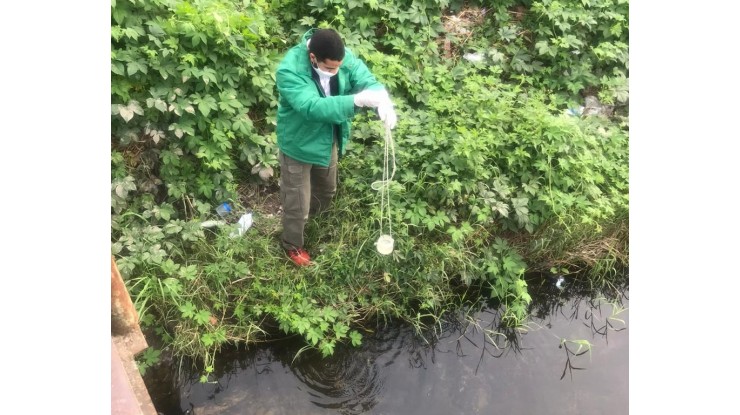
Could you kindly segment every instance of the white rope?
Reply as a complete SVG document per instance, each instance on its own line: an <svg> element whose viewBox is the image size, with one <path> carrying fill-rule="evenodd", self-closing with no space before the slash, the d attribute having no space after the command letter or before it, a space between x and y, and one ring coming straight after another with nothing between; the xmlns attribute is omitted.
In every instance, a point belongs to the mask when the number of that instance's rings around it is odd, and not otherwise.
<svg viewBox="0 0 740 415"><path fill-rule="evenodd" d="M396 171L395 150L390 128L385 127L385 133L383 173L382 180L373 182L371 188L380 192L380 230L381 238L385 235L391 237L390 242L392 245L392 231L390 205L390 185ZM385 219L387 226L387 234L384 234L383 223ZM389 168L392 164L392 170ZM382 250L378 247L379 252Z"/></svg>

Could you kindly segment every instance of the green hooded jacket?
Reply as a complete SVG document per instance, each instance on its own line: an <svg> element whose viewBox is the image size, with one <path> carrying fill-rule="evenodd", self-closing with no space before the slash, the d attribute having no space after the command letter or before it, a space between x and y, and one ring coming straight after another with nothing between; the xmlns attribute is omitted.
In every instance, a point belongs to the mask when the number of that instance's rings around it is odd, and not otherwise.
<svg viewBox="0 0 740 415"><path fill-rule="evenodd" d="M327 97L318 81L314 80L306 43L316 29L311 29L303 35L300 43L290 49L278 66L276 77L279 99L277 119L277 139L280 150L288 156L302 162L328 167L330 161L334 127L338 125L338 154L343 156L350 134L350 121L355 113L354 94L365 89L379 89L384 88L370 72L364 63L345 47L345 56L337 73L332 79L337 78L338 94Z"/></svg>

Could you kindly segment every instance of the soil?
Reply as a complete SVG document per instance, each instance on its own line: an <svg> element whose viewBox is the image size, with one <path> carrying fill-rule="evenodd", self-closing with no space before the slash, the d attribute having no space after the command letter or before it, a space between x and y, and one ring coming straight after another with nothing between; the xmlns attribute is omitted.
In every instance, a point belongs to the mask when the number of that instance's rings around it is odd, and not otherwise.
<svg viewBox="0 0 740 415"><path fill-rule="evenodd" d="M239 196L239 202L245 207L259 213L266 215L273 215L278 216L282 214L282 209L279 194L279 186L275 183L247 183L238 185L237 191Z"/></svg>

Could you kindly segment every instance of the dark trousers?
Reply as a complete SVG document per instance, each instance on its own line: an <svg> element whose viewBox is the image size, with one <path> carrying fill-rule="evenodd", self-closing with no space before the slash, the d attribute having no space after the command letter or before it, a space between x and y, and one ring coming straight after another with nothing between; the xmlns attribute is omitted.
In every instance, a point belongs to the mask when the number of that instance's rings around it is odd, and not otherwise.
<svg viewBox="0 0 740 415"><path fill-rule="evenodd" d="M280 194L283 211L282 222L283 228L281 242L284 249L304 248L304 229L309 216L317 214L329 207L332 199L336 192L337 182L337 147L335 142L332 148L331 160L328 167L319 166L300 162L280 152L278 156L280 167Z"/></svg>

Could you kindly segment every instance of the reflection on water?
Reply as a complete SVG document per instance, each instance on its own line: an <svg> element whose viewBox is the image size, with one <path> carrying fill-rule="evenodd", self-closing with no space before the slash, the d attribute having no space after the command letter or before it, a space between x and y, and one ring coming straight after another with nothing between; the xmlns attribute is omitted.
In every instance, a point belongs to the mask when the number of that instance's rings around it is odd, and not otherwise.
<svg viewBox="0 0 740 415"><path fill-rule="evenodd" d="M297 338L226 352L219 359L214 372L217 381L205 384L198 383L198 374L184 375L179 381L174 379L176 368L149 373L146 380L156 407L163 414L292 414L615 414L628 414L628 344L627 279L610 293L596 295L572 283L561 292L547 278L528 282L533 296L532 319L522 331L504 333L499 327L499 313L493 308L461 311L438 329L437 336L418 337L410 326L391 323L365 335L361 348L337 348L333 357L323 359L309 350L295 356L304 344Z"/></svg>
<svg viewBox="0 0 740 415"><path fill-rule="evenodd" d="M374 407L382 386L382 381L375 359L376 354L365 351L356 356L352 355L351 351L342 350L336 358L326 359L304 359L293 367L292 373L302 385L298 388L306 391L311 402L320 408L336 409L343 413L366 413Z"/></svg>

